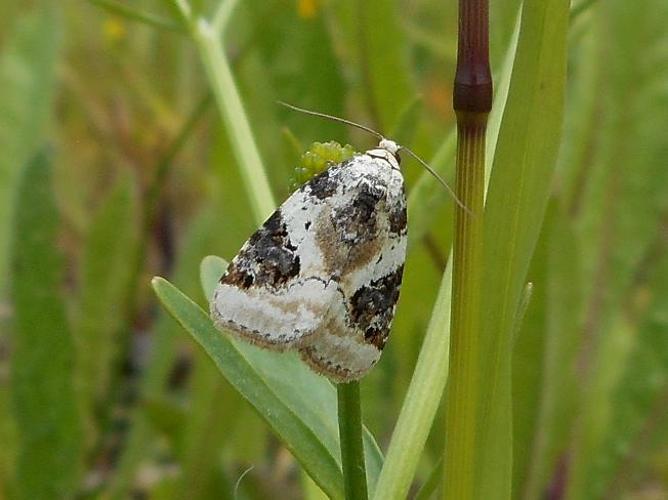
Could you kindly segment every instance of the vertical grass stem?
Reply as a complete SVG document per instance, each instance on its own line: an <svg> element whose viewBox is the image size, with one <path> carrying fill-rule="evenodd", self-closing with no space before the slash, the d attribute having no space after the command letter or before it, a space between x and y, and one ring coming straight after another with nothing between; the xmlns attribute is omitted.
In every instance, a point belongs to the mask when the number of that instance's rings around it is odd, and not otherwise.
<svg viewBox="0 0 668 500"><path fill-rule="evenodd" d="M193 33L203 65L211 85L212 91L232 146L233 152L237 160L244 184L249 197L255 220L261 223L272 213L276 206L259 152L239 93L221 41L208 22L202 19L194 25Z"/></svg>
<svg viewBox="0 0 668 500"><path fill-rule="evenodd" d="M476 453L479 437L480 360L481 355L480 329L482 312L481 295L482 284L485 171L485 140L487 121L492 99L492 84L488 56L488 6L486 0L459 0L459 31L457 69L455 79L453 103L457 118L458 141L456 163L456 195L469 211L456 206L453 254L453 283L451 320L450 369L446 397L446 436L444 470L444 499L465 500L476 498Z"/></svg>
<svg viewBox="0 0 668 500"><path fill-rule="evenodd" d="M359 382L354 382L337 384L339 429L345 496L346 500L364 500L368 499L365 461L364 456L362 433L362 421Z"/></svg>

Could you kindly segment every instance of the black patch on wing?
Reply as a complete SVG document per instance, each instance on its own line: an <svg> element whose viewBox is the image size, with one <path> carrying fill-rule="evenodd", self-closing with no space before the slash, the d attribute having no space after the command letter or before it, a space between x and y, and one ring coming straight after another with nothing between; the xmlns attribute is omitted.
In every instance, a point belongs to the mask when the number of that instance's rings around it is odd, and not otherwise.
<svg viewBox="0 0 668 500"><path fill-rule="evenodd" d="M394 308L399 297L403 271L403 264L393 272L358 289L349 300L350 312L350 319L354 326L365 332L365 340L380 349L384 347L389 332L389 328L394 315Z"/></svg>
<svg viewBox="0 0 668 500"><path fill-rule="evenodd" d="M389 206L389 227L391 235L402 235L406 234L407 222L406 202L404 186L402 184L402 190L401 197L395 200L395 203Z"/></svg>
<svg viewBox="0 0 668 500"><path fill-rule="evenodd" d="M407 222L407 218L406 207L404 203L399 203L391 210L389 214L389 218L390 232L395 235L400 235L406 233Z"/></svg>
<svg viewBox="0 0 668 500"><path fill-rule="evenodd" d="M327 199L336 193L338 181L330 176L330 170L327 170L315 176L306 184L310 189L310 194L320 200Z"/></svg>
<svg viewBox="0 0 668 500"><path fill-rule="evenodd" d="M339 237L341 242L349 246L359 246L377 237L377 221L376 210L377 206L385 197L385 191L374 187L364 182L360 187L359 193L350 204L333 212L332 217L332 222Z"/></svg>
<svg viewBox="0 0 668 500"><path fill-rule="evenodd" d="M246 289L252 286L264 286L279 287L300 273L300 259L296 252L297 248L291 242L280 209L271 216L259 230L254 233L243 248L231 263L227 272L221 279L221 283L230 284L242 289Z"/></svg>

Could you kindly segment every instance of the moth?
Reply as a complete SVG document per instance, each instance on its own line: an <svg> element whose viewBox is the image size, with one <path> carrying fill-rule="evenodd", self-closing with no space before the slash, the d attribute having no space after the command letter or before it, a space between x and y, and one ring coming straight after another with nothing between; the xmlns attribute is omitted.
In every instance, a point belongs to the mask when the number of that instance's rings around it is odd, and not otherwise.
<svg viewBox="0 0 668 500"><path fill-rule="evenodd" d="M309 180L290 196L245 243L219 281L210 304L211 316L216 326L242 339L275 351L296 350L313 370L336 382L347 382L360 379L377 363L387 341L401 287L407 243L407 219L404 180L400 167L400 146L368 128L339 118L287 105L292 108L309 114L331 118L369 131L380 138L379 146L333 166Z"/></svg>

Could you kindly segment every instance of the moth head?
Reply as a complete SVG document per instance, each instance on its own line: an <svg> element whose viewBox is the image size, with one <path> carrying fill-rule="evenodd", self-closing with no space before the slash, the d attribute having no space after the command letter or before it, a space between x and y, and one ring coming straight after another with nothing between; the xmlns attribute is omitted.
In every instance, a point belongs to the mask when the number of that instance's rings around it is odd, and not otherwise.
<svg viewBox="0 0 668 500"><path fill-rule="evenodd" d="M403 148L395 142L384 138L382 138L379 143L379 148L387 151L394 156L399 164L401 163L399 151Z"/></svg>

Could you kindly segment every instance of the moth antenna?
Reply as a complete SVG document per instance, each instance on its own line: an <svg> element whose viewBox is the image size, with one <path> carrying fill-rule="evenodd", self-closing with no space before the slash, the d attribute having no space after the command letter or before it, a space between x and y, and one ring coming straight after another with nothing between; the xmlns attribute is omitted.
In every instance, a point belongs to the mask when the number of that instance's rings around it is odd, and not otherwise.
<svg viewBox="0 0 668 500"><path fill-rule="evenodd" d="M320 112L298 107L283 101L278 100L277 103L290 109L299 112L309 115L327 119L358 128L371 134L381 140L386 139L383 135L376 131L366 126L346 119ZM399 149L405 151L416 160L443 185L459 207L466 211L470 215L472 215L471 211L460 201L453 190L430 166L411 150L401 145Z"/></svg>
<svg viewBox="0 0 668 500"><path fill-rule="evenodd" d="M302 113L327 119L355 127L371 134L381 140L385 138L380 133L368 127L349 120L324 113L319 112L298 107L280 100L276 102L288 108Z"/></svg>
<svg viewBox="0 0 668 500"><path fill-rule="evenodd" d="M458 206L464 210L470 215L472 215L472 213L459 199L454 191L442 178L438 173L416 154L408 148L400 145L400 150L405 151L417 161L431 174L441 183L452 197Z"/></svg>

